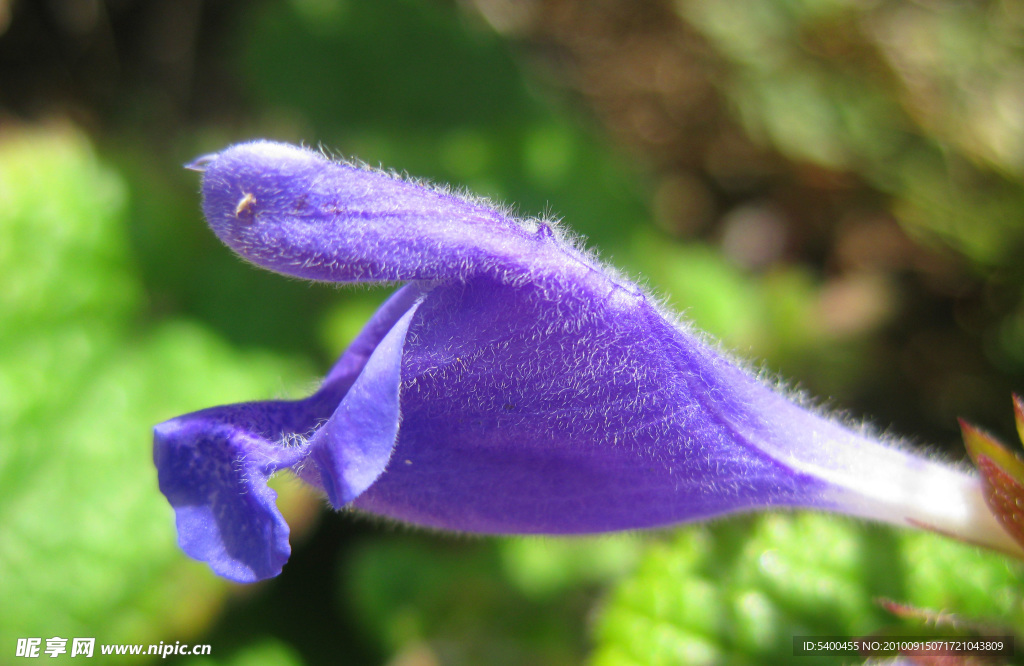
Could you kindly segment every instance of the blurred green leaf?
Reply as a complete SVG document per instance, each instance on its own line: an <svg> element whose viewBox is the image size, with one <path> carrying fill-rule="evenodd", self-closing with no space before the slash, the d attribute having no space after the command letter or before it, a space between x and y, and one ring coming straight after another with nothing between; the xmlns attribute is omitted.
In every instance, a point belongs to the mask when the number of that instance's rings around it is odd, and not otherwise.
<svg viewBox="0 0 1024 666"><path fill-rule="evenodd" d="M98 642L144 642L197 634L208 623L228 587L199 564L186 559L176 546L172 510L158 491L151 455L151 425L177 414L219 403L280 393L307 379L305 364L264 353L235 351L197 324L170 320L146 331L137 324L145 298L130 256L124 227L125 189L122 178L99 161L86 140L70 127L52 127L40 131L6 134L0 144L0 273L6 277L0 300L0 577L0 645L13 646L16 637L96 637Z"/></svg>
<svg viewBox="0 0 1024 666"><path fill-rule="evenodd" d="M306 663L297 652L286 644L273 638L265 638L226 657L215 654L216 646L211 646L211 656L187 661L195 666L302 666Z"/></svg>
<svg viewBox="0 0 1024 666"><path fill-rule="evenodd" d="M1024 172L1024 68L1019 57L1019 31L1024 22L1024 5L1017 1L1004 3L866 4L851 1L805 2L734 0L712 3L695 1L678 3L680 14L706 37L730 65L729 81L722 86L749 135L794 161L806 161L835 170L851 172L895 199L893 210L908 231L924 241L944 243L984 267L1013 264L1016 250L1024 246L1024 187L1020 177Z"/></svg>
<svg viewBox="0 0 1024 666"><path fill-rule="evenodd" d="M505 573L518 589L531 598L546 599L586 584L604 584L615 580L631 570L642 552L643 540L632 534L614 534L595 537L562 538L540 537L505 538L499 545Z"/></svg>
<svg viewBox="0 0 1024 666"><path fill-rule="evenodd" d="M898 623L875 602L880 597L1010 627L1018 633L1024 630L1024 565L932 534L861 525L839 517L804 513L741 518L683 530L651 545L634 573L613 589L596 626L597 647L591 663L602 666L633 664L734 664L835 663L836 657L793 656L793 635L863 636Z"/></svg>
<svg viewBox="0 0 1024 666"><path fill-rule="evenodd" d="M563 588L560 596L538 598L533 594L526 595L516 582L504 575L498 540L455 541L447 537L418 535L392 535L389 539L365 544L344 562L340 600L355 611L368 636L374 637L388 654L402 654L411 649L428 654L445 665L506 664L576 664L583 654L584 627L581 619L594 598L579 586L580 574L568 574L566 578L576 578L572 585Z"/></svg>
<svg viewBox="0 0 1024 666"><path fill-rule="evenodd" d="M483 31L470 33L460 22L452 7L409 0L383 0L379 3L343 2L337 11L323 12L314 19L308 7L325 3L301 2L268 3L248 15L243 31L242 68L252 90L268 107L291 108L320 127L342 128L349 125L431 132L467 124L512 122L535 104L504 84L516 75L514 62L498 40Z"/></svg>

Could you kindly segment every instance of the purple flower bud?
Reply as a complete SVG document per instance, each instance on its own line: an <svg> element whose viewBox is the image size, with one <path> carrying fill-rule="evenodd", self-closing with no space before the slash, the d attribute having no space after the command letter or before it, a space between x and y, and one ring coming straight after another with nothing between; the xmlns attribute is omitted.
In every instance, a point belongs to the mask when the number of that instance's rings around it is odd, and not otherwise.
<svg viewBox="0 0 1024 666"><path fill-rule="evenodd" d="M653 527L770 507L800 507L848 513L900 524L925 525L1005 548L1012 543L987 515L976 478L885 445L797 405L737 365L664 311L637 286L606 268L546 222L517 220L483 202L325 158L317 152L276 143L254 142L199 159L192 167L203 172L204 213L217 236L247 261L286 275L331 282L407 282L378 311L313 396L296 402L256 402L209 409L169 420L155 428L154 454L162 490L175 508L181 548L229 579L246 582L277 575L289 555L288 531L265 480L283 467L323 490L335 508L348 507L422 526L475 533L570 534Z"/></svg>

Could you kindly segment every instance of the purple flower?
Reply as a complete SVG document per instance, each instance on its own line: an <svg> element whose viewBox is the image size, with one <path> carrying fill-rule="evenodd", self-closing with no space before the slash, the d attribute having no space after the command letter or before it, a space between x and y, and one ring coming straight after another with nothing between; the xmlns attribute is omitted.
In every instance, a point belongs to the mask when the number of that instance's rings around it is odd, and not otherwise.
<svg viewBox="0 0 1024 666"><path fill-rule="evenodd" d="M279 273L321 282L406 282L382 307L310 398L294 402L270 401L216 407L170 420L155 427L154 455L161 489L175 509L181 548L229 579L246 582L277 575L289 556L288 527L277 509L267 478L284 467L325 492L331 504L432 528L480 533L571 534L654 527L731 513L777 507L800 507L842 512L903 524L916 523L1003 546L974 477L892 448L797 405L728 359L686 325L675 320L638 287L601 264L546 221L518 220L483 202L352 165L334 162L311 150L257 141L202 158L191 167L203 172L204 213L216 235L244 259Z"/></svg>

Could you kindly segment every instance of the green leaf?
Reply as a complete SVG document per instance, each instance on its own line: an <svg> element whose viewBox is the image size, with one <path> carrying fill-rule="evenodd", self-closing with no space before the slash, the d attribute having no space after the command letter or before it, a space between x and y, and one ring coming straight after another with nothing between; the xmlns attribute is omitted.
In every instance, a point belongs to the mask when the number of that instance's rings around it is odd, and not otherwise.
<svg viewBox="0 0 1024 666"><path fill-rule="evenodd" d="M793 656L792 636L861 636L888 629L900 622L875 601L885 597L916 607L936 609L1019 631L1024 628L1024 567L1002 557L928 533L864 526L836 516L771 514L684 529L662 541L653 542L634 573L612 590L596 625L596 648L591 663L600 666L635 664L734 664L835 663L836 657Z"/></svg>

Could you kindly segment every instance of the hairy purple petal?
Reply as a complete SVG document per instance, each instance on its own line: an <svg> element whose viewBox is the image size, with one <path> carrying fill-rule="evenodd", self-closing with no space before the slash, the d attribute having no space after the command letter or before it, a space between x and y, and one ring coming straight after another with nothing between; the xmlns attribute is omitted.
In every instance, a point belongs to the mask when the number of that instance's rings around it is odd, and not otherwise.
<svg viewBox="0 0 1024 666"><path fill-rule="evenodd" d="M251 403L211 409L170 420L157 426L154 431L154 456L161 490L175 508L180 547L190 556L208 562L217 574L239 582L250 582L279 574L289 555L288 527L275 505L276 493L266 485L267 479L278 470L295 464L305 454L301 449L280 447L262 435L277 435L304 417L302 405L284 403Z"/></svg>
<svg viewBox="0 0 1024 666"><path fill-rule="evenodd" d="M983 506L975 478L883 445L791 403L664 314L638 289L571 245L546 223L516 220L482 203L325 158L309 149L256 141L201 158L192 167L203 172L204 211L214 232L239 255L264 268L306 279L344 282L412 281L385 303L311 398L293 403L248 403L182 416L156 427L155 454L162 489L176 510L182 548L229 578L249 581L276 574L288 555L287 532L265 479L284 466L325 491L331 503L435 528L488 533L580 533L658 526L744 510L788 506L835 510L898 523L933 524L991 544L1000 540L974 505Z"/></svg>
<svg viewBox="0 0 1024 666"><path fill-rule="evenodd" d="M657 526L733 511L773 505L818 505L826 486L769 457L737 425L747 410L724 391L718 358L673 328L641 297L615 308L588 300L552 300L535 286L513 287L484 279L434 289L416 313L403 363L402 426L392 462L385 475L354 503L362 509L418 524L465 531L503 533L578 533Z"/></svg>
<svg viewBox="0 0 1024 666"><path fill-rule="evenodd" d="M208 562L217 574L238 582L250 582L278 575L290 554L288 527L275 505L276 493L265 484L272 473L291 466L303 479L327 491L332 498L344 496L346 461L333 462L325 444L332 438L318 435L320 430L339 434L337 439L353 451L366 447L360 464L351 464L352 487L362 488L382 471L390 455L397 423L398 374L395 369L409 319L422 292L416 285L401 288L382 307L337 363L318 392L306 400L257 402L213 408L169 420L154 428L154 459L161 489L175 510L180 546L191 557ZM372 437L352 443L339 423L349 424L352 402L379 415L389 400L393 408L378 430L384 439L369 447ZM357 420L356 434L367 435L373 427ZM367 392L375 388L383 399L379 404L367 400ZM312 451L318 454L314 464L305 464ZM312 442L304 441L317 432ZM374 357L387 357L384 363Z"/></svg>
<svg viewBox="0 0 1024 666"><path fill-rule="evenodd" d="M329 281L392 281L453 279L484 268L497 272L524 268L524 262L548 248L541 235L488 207L383 174L328 160L316 152L276 143L256 142L235 146L206 159L203 186L205 216L216 234L237 253L257 265L301 278Z"/></svg>
<svg viewBox="0 0 1024 666"><path fill-rule="evenodd" d="M310 457L317 467L322 484L332 504L339 509L365 491L384 471L391 457L400 422L399 393L401 378L401 362L408 326L418 306L414 305L398 320L373 351L359 375L330 419L317 430L310 443Z"/></svg>

